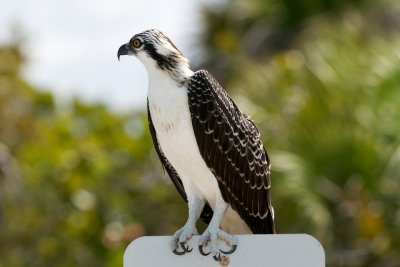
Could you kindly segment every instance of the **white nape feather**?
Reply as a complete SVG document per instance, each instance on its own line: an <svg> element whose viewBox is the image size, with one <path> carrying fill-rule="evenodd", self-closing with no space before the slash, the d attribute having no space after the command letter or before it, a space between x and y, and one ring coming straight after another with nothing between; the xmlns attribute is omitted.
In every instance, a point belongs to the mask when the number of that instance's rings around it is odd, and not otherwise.
<svg viewBox="0 0 400 267"><path fill-rule="evenodd" d="M155 43L154 45L158 54L165 56L169 56L172 53L176 52L178 53L180 52L176 50L171 43L166 41L167 40L160 40L162 44Z"/></svg>

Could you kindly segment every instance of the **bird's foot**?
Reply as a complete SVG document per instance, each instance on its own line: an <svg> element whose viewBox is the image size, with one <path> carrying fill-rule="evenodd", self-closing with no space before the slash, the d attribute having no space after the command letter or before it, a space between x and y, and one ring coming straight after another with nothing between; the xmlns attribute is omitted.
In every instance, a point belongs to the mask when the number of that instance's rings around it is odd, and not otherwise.
<svg viewBox="0 0 400 267"><path fill-rule="evenodd" d="M214 260L219 261L221 258L221 253L226 255L231 254L236 250L237 244L237 238L234 236L227 233L216 227L208 227L201 236L199 240L199 251L201 255L206 256L210 254L213 256ZM218 239L223 240L231 249L227 251L222 250L218 248ZM203 249L208 246L209 243L210 247L207 254Z"/></svg>
<svg viewBox="0 0 400 267"><path fill-rule="evenodd" d="M186 225L180 229L176 231L172 238L170 245L173 253L177 255L183 255L192 251L193 248L188 248L190 247L186 244L190 239L193 235L197 235L198 234L197 229L193 226Z"/></svg>

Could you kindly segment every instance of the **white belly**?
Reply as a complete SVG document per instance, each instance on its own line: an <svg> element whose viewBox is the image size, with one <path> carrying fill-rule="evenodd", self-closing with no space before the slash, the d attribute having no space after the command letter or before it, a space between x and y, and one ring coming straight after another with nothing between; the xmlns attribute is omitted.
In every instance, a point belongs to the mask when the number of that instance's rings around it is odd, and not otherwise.
<svg viewBox="0 0 400 267"><path fill-rule="evenodd" d="M185 88L171 87L169 88L154 88L154 90L149 90L149 106L152 119L157 134L157 138L163 152L177 172L182 180L183 184L192 183L201 193L210 206L214 207L216 194L215 190L218 186L216 179L210 170L206 165L200 154L193 130L188 103L187 92Z"/></svg>

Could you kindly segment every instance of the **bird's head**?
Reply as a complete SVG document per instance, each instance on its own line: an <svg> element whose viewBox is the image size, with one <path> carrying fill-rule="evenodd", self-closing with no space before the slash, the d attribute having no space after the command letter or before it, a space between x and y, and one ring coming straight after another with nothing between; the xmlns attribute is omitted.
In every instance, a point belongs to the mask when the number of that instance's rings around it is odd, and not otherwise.
<svg viewBox="0 0 400 267"><path fill-rule="evenodd" d="M133 36L128 43L122 45L119 49L117 55L119 60L121 55L134 55L143 63L149 73L150 74L159 71L166 71L170 74L172 78L180 80L182 76L189 75L192 73L189 68L189 62L176 47L169 38L160 31L155 29L144 31Z"/></svg>

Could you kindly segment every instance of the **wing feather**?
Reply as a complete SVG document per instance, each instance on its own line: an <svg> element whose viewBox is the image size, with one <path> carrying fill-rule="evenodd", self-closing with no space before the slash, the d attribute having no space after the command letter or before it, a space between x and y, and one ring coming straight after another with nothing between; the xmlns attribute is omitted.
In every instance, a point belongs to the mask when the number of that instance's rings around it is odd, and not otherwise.
<svg viewBox="0 0 400 267"><path fill-rule="evenodd" d="M241 217L254 233L275 233L275 229L270 200L270 161L261 141L259 131L250 118L241 112L226 92L207 71L202 70L195 73L188 82L188 90L189 106L195 135L202 157L217 179L222 196Z"/></svg>

